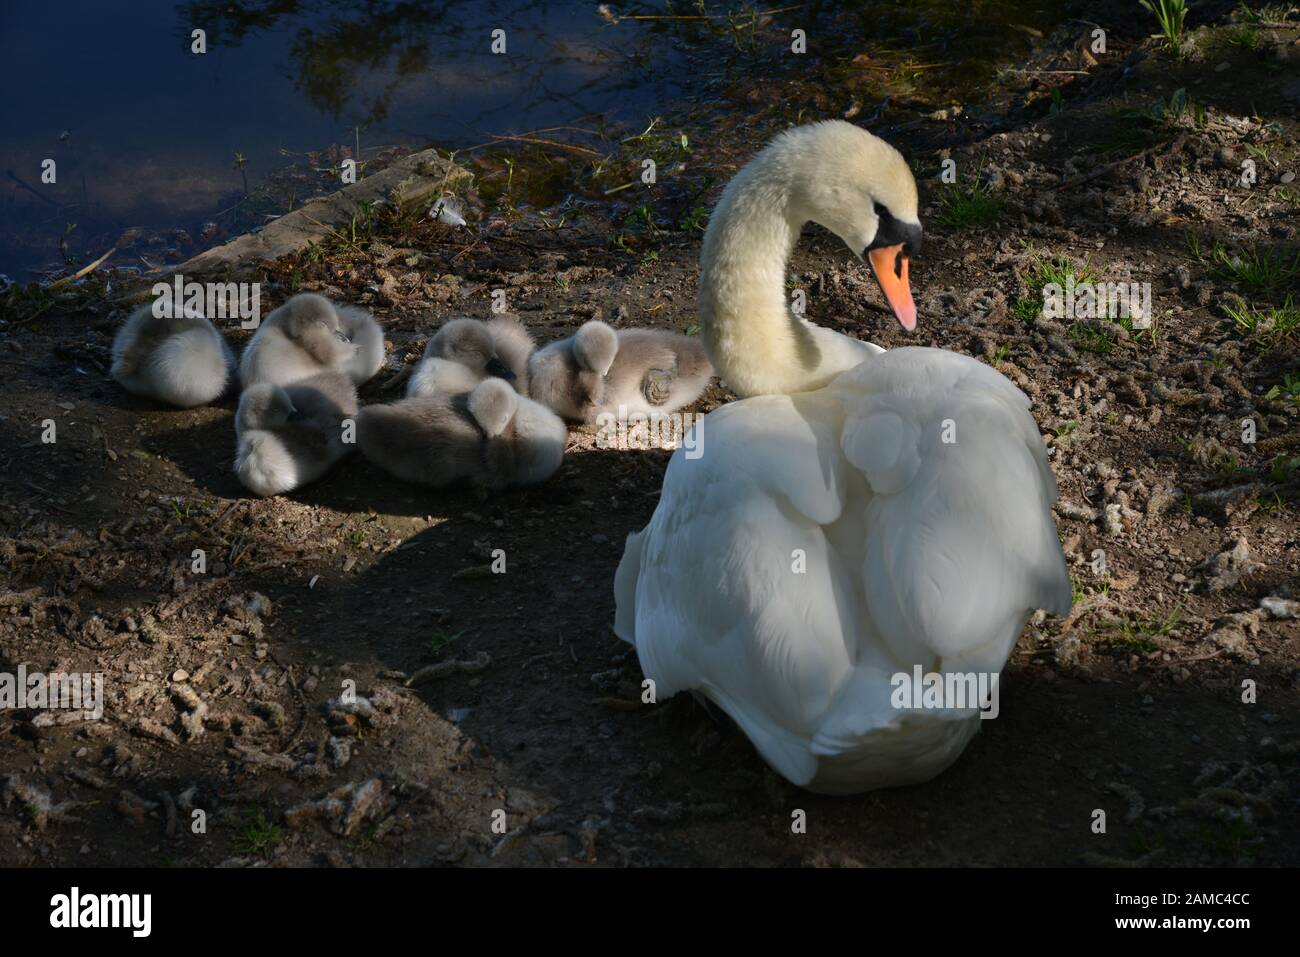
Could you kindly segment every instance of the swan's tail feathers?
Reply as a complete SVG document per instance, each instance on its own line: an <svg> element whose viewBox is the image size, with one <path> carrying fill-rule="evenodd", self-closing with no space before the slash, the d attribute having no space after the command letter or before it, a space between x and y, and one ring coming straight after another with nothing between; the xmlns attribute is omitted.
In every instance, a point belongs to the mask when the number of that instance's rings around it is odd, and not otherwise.
<svg viewBox="0 0 1300 957"><path fill-rule="evenodd" d="M811 783L818 772L818 760L811 752L806 738L782 727L778 722L769 719L758 709L748 708L711 684L704 684L694 690L722 708L736 723L755 746L764 760L776 771L795 785L803 787Z"/></svg>
<svg viewBox="0 0 1300 957"><path fill-rule="evenodd" d="M940 671L957 663L980 670L1000 669L1032 609L1068 610L1072 590L1051 510L1056 491L1041 438L1024 394L991 367L956 353L906 347L885 354L844 376L841 381L859 380L842 394L846 413L841 443L847 459L860 469L876 495L868 509L866 552L862 572L871 616L895 658L905 663L940 659Z"/></svg>
<svg viewBox="0 0 1300 957"><path fill-rule="evenodd" d="M827 716L811 743L809 751L818 759L818 773L810 788L821 793L844 794L923 783L943 772L959 758L982 723L976 715L953 711L899 711L899 717L887 725L859 730L856 721L862 710L863 697L850 695L842 698Z"/></svg>
<svg viewBox="0 0 1300 957"><path fill-rule="evenodd" d="M625 550L616 572L614 586L616 609L614 629L617 636L629 644L636 645L636 591L641 571L642 555L646 530L629 534L626 540Z"/></svg>

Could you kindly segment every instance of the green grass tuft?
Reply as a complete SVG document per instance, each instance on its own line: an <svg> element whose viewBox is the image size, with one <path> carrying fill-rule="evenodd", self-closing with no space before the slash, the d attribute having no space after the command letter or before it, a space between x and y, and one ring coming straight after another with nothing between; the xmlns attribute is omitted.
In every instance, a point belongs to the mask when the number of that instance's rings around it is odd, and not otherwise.
<svg viewBox="0 0 1300 957"><path fill-rule="evenodd" d="M255 816L250 815L242 831L235 840L235 848L240 854L268 858L273 850L283 839L283 829L267 821L263 812L259 810Z"/></svg>
<svg viewBox="0 0 1300 957"><path fill-rule="evenodd" d="M1238 331L1243 335L1254 340L1262 347L1269 350L1300 340L1300 308L1295 306L1293 298L1288 296L1285 305L1256 307L1239 300L1230 301L1223 307L1226 314L1234 323Z"/></svg>
<svg viewBox="0 0 1300 957"><path fill-rule="evenodd" d="M1275 249L1256 247L1233 254L1228 252L1222 241L1216 239L1206 254L1202 254L1198 242L1194 240L1192 249L1197 258L1207 264L1209 277L1222 281L1231 282L1245 289L1268 291L1279 290L1293 283L1300 275L1300 251L1290 258L1284 253Z"/></svg>
<svg viewBox="0 0 1300 957"><path fill-rule="evenodd" d="M941 225L951 228L960 228L989 225L998 219L1004 204L1002 198L993 194L989 186L981 183L978 176L967 183L949 184L940 194L940 211L936 218Z"/></svg>
<svg viewBox="0 0 1300 957"><path fill-rule="evenodd" d="M1163 37L1172 52L1176 55L1181 55L1187 9L1186 0L1139 0L1142 7L1154 15Z"/></svg>

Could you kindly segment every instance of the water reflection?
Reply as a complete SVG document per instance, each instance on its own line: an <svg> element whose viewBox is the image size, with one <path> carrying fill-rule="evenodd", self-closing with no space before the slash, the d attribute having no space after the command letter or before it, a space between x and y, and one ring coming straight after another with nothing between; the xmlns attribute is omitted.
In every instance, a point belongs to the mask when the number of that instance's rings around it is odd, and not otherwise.
<svg viewBox="0 0 1300 957"><path fill-rule="evenodd" d="M246 187L309 151L340 143L366 152L390 144L461 146L483 141L488 134L520 132L595 114L636 123L677 94L682 57L649 30L611 29L591 5L522 0L447 0L441 4L384 0L266 0L262 2L135 0L128 6L76 0L0 12L0 84L25 94L6 103L0 168L7 172L0 222L0 270L19 280L30 278L30 268L60 261L60 236L74 256L98 255L131 226L148 233L183 228L173 245L196 241L205 221L239 201ZM191 53L191 30L206 30L207 54ZM492 30L506 30L507 54L491 54ZM41 183L41 162L56 160L57 182Z"/></svg>

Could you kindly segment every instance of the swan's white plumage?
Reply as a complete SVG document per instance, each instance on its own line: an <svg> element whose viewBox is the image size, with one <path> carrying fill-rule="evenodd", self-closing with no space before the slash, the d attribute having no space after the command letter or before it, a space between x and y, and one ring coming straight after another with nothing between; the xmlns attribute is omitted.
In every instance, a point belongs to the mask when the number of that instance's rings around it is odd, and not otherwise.
<svg viewBox="0 0 1300 957"><path fill-rule="evenodd" d="M926 671L999 671L1032 609L1068 610L1071 586L1050 513L1055 488L1025 396L1003 377L974 359L938 350L908 348L874 357L815 393L748 398L710 413L701 424L704 454L692 460L680 449L670 462L659 507L647 528L631 537L616 580L617 634L636 646L642 667L661 697L696 690L726 709L775 768L797 784L828 791L855 791L928 779L956 759L979 722L975 711L901 711L892 707L890 677L920 664ZM805 555L806 573L793 572L798 549Z"/></svg>
<svg viewBox="0 0 1300 957"><path fill-rule="evenodd" d="M703 340L719 377L745 398L708 414L670 461L658 507L645 529L630 536L615 580L616 633L633 646L660 699L689 689L716 702L738 723L767 761L790 781L817 791L847 793L926 781L955 761L980 724L976 707L897 707L893 696L895 675L999 673L1033 609L1067 612L1072 590L1051 513L1056 486L1026 396L993 368L959 354L921 347L885 351L793 316L784 303L785 265L803 222L812 218L834 230L854 252L871 248L883 209L918 236L916 187L902 155L870 134L839 121L788 130L736 175L720 199L703 243L700 309Z"/></svg>

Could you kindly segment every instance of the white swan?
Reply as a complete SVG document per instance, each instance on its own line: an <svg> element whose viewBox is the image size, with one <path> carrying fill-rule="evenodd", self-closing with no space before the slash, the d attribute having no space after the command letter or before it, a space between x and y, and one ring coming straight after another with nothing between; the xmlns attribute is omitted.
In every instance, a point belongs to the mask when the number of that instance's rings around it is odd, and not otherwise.
<svg viewBox="0 0 1300 957"><path fill-rule="evenodd" d="M900 153L869 133L838 121L797 128L778 137L734 178L717 205L704 241L700 298L702 335L720 378L746 398L713 411L697 426L695 458L679 448L670 462L658 507L646 528L630 536L615 580L616 634L635 645L644 674L654 681L658 700L687 689L716 702L739 724L768 763L795 784L826 793L850 793L929 780L956 760L979 725L977 708L895 707L895 675L999 672L1033 608L1065 614L1072 598L1068 573L1050 511L1056 486L1025 395L992 368L960 354L925 348L881 349L798 320L784 306L785 263L805 220L816 220L840 236L855 253L865 252L895 314L907 329L916 325L906 266L920 239L916 185Z"/></svg>

